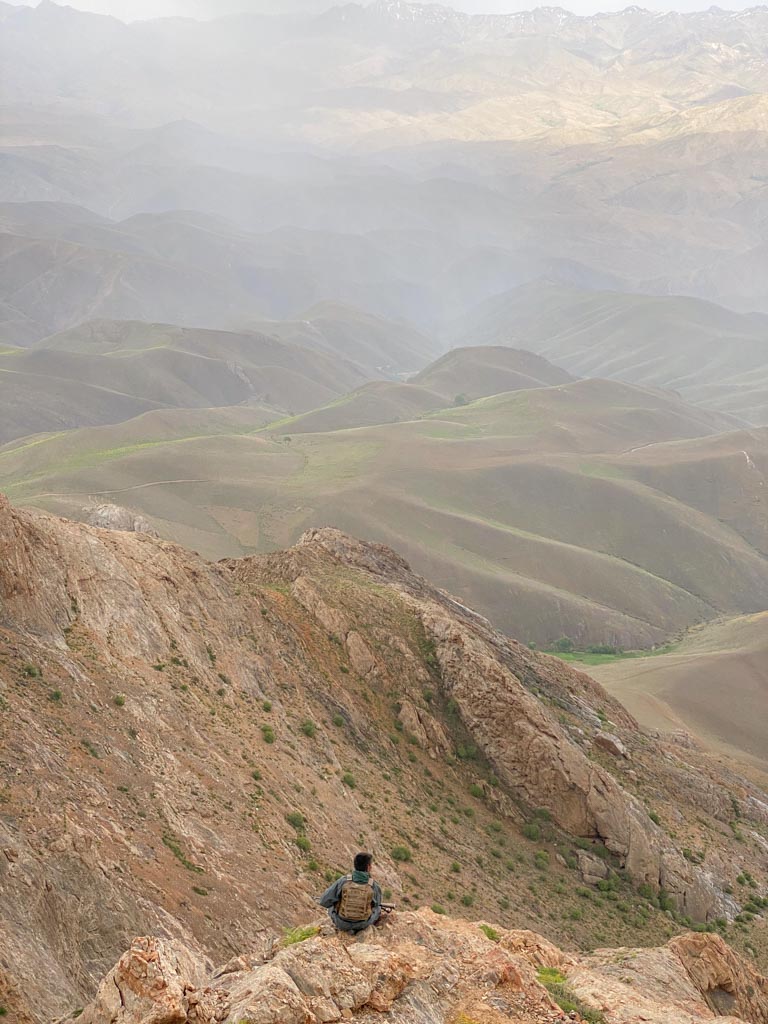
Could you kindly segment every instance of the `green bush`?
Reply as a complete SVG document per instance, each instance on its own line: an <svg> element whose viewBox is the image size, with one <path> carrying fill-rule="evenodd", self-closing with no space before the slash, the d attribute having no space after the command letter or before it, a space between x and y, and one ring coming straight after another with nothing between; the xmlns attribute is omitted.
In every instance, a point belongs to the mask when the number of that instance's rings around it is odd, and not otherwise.
<svg viewBox="0 0 768 1024"><path fill-rule="evenodd" d="M534 822L525 824L522 830L524 836L534 842L538 842L541 837L541 830L539 825Z"/></svg>
<svg viewBox="0 0 768 1024"><path fill-rule="evenodd" d="M392 859L397 862L404 863L412 861L412 854L409 848L403 845L398 845L393 848L391 852Z"/></svg>
<svg viewBox="0 0 768 1024"><path fill-rule="evenodd" d="M545 871L549 869L550 863L550 854L545 850L539 850L534 856L534 865L539 870Z"/></svg>
<svg viewBox="0 0 768 1024"><path fill-rule="evenodd" d="M300 727L302 733L309 738L314 738L317 732L317 728L314 722L310 720L305 720Z"/></svg>
<svg viewBox="0 0 768 1024"><path fill-rule="evenodd" d="M501 937L499 932L487 924L479 924L480 929L490 941L499 942Z"/></svg>
<svg viewBox="0 0 768 1024"><path fill-rule="evenodd" d="M570 653L574 651L575 647L574 641L568 637L562 637L553 644L553 649L560 653Z"/></svg>
<svg viewBox="0 0 768 1024"><path fill-rule="evenodd" d="M274 730L271 726L265 724L261 728L262 735L264 742L268 744L274 744L276 737Z"/></svg>
<svg viewBox="0 0 768 1024"><path fill-rule="evenodd" d="M334 726L338 727L342 727L345 725L345 721L344 717L340 714L336 714L333 718L333 722Z"/></svg>
<svg viewBox="0 0 768 1024"><path fill-rule="evenodd" d="M346 786L351 789L356 789L356 781L354 775L350 772L345 772L341 778L342 783Z"/></svg>
<svg viewBox="0 0 768 1024"><path fill-rule="evenodd" d="M462 896L461 901L462 905L466 907L471 907L475 901L475 897L471 894L467 893Z"/></svg>
<svg viewBox="0 0 768 1024"><path fill-rule="evenodd" d="M116 707L120 708L125 706L126 701L126 697L122 694L118 694L113 697L113 703Z"/></svg>
<svg viewBox="0 0 768 1024"><path fill-rule="evenodd" d="M311 843L309 839L306 835L302 834L297 834L295 841L296 845L302 852L307 853L311 850Z"/></svg>
<svg viewBox="0 0 768 1024"><path fill-rule="evenodd" d="M431 908L434 913L440 915L444 915L447 913L444 906L434 903Z"/></svg>
<svg viewBox="0 0 768 1024"><path fill-rule="evenodd" d="M298 811L293 811L286 814L286 822L298 831L303 830L305 826L305 819L303 814Z"/></svg>
<svg viewBox="0 0 768 1024"><path fill-rule="evenodd" d="M482 786L478 783L474 783L469 786L469 791L472 796L478 799L482 799L484 795L484 791Z"/></svg>

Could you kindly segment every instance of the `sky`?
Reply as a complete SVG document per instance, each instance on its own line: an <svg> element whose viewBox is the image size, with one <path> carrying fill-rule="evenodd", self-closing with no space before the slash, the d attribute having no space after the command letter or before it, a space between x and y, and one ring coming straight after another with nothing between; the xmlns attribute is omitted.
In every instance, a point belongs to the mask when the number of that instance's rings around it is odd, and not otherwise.
<svg viewBox="0 0 768 1024"><path fill-rule="evenodd" d="M346 0L69 0L70 6L115 15L126 20L173 15L185 15L195 17L209 17L244 10L265 10L306 9L321 10ZM474 13L498 13L526 10L539 5L533 0L440 0L444 5ZM628 6L631 0L543 0L551 6L563 6L580 14L591 14L599 11L618 10ZM639 0L639 5L652 10L666 10L691 11L700 10L710 6L710 0ZM739 10L754 5L759 0L718 0L718 6L727 9ZM37 0L10 0L11 3L28 3L34 7Z"/></svg>

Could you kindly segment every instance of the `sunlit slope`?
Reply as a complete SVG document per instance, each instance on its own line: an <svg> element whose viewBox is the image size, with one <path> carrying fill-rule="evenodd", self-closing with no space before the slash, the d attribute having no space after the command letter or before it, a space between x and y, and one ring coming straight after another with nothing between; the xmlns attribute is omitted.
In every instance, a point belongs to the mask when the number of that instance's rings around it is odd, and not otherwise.
<svg viewBox="0 0 768 1024"><path fill-rule="evenodd" d="M768 612L716 622L694 630L670 654L663 657L624 661L588 669L596 677L636 715L642 723L657 729L684 729L740 758L745 756L763 770L768 770Z"/></svg>
<svg viewBox="0 0 768 1024"><path fill-rule="evenodd" d="M483 304L456 327L456 340L466 343L522 345L580 376L616 377L648 386L677 388L687 400L731 413L756 424L768 423L767 317L740 314L701 300L679 296L628 295L615 292L588 292L545 284L534 284L515 289Z"/></svg>
<svg viewBox="0 0 768 1024"><path fill-rule="evenodd" d="M0 349L0 442L28 434L119 422L157 408L200 408L255 403L280 411L295 414L337 397L366 378L362 369L319 351L309 351L257 333L234 333L127 321L95 321L55 336L27 349Z"/></svg>
<svg viewBox="0 0 768 1024"><path fill-rule="evenodd" d="M764 432L753 433L749 466L743 455L743 437L710 439L722 455L703 466L712 487L732 488L737 480L743 514L723 523L718 507L707 507L696 487L700 440L657 447L654 463L679 457L679 480L692 479L688 494L679 482L665 490L661 478L645 483L637 449L649 437L702 438L724 424L671 395L612 382L584 381L559 387L494 396L466 406L444 409L412 421L319 433L294 432L290 420L260 433L258 418L210 430L210 413L188 412L171 420L154 412L122 426L74 431L59 437L30 439L0 448L0 487L15 499L79 517L94 496L124 504L147 516L161 533L213 556L279 547L311 525L333 524L367 538L397 543L417 567L478 605L501 626L523 639L546 643L566 633L583 642L611 642L625 647L651 645L694 623L768 607L767 545L761 465L768 465L768 446Z"/></svg>

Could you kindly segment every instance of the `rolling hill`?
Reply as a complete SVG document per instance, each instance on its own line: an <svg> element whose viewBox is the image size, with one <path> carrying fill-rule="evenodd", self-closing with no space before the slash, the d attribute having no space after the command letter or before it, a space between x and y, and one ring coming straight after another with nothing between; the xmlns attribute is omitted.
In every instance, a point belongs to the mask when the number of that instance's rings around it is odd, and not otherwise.
<svg viewBox="0 0 768 1024"><path fill-rule="evenodd" d="M414 383L435 391L445 399L452 401L455 396L461 395L463 399L471 400L505 392L552 386L571 382L574 378L565 371L528 351L499 347L485 347L453 349L413 378Z"/></svg>
<svg viewBox="0 0 768 1024"><path fill-rule="evenodd" d="M137 322L100 320L87 323L24 349L0 350L0 438L4 441L30 434L120 422L155 409L215 407L250 403L271 409L264 421L316 407L366 379L363 371L353 364L320 351L310 351L258 333L243 334Z"/></svg>
<svg viewBox="0 0 768 1024"><path fill-rule="evenodd" d="M214 557L280 548L310 526L332 523L365 538L398 543L415 565L480 609L510 634L545 645L566 634L581 642L611 643L625 647L650 646L689 626L715 617L761 610L768 601L768 540L763 481L768 465L765 432L728 432L733 421L686 404L674 395L613 382L593 380L487 397L465 406L420 413L416 420L343 428L348 402L258 431L257 417L226 432L208 427L210 412L190 412L172 421L151 413L123 425L74 431L58 437L25 440L0 448L0 485L15 499L81 518L94 499L121 503L146 517L160 533Z"/></svg>
<svg viewBox="0 0 768 1024"><path fill-rule="evenodd" d="M315 433L416 419L447 406L467 405L470 400L506 392L543 387L574 381L571 376L543 359L528 352L503 348L472 347L450 351L404 383L385 381L371 382L324 407L293 419L289 425L292 432Z"/></svg>
<svg viewBox="0 0 768 1024"><path fill-rule="evenodd" d="M756 424L768 424L768 365L765 354L768 337L768 317L740 314L701 300L679 296L630 295L613 292L589 292L540 283L520 287L486 302L456 326L456 338L478 345L504 344L525 346L580 376L596 376L622 379L647 386L675 388L689 401L728 412Z"/></svg>

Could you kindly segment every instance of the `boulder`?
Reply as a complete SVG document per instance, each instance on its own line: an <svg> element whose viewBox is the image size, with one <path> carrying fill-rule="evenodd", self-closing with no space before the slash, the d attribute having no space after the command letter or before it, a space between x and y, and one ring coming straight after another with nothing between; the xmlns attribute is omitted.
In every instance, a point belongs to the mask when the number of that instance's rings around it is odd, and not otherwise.
<svg viewBox="0 0 768 1024"><path fill-rule="evenodd" d="M616 735L603 731L598 731L594 738L594 744L598 747L615 757L623 758L628 760L630 756L623 742Z"/></svg>

